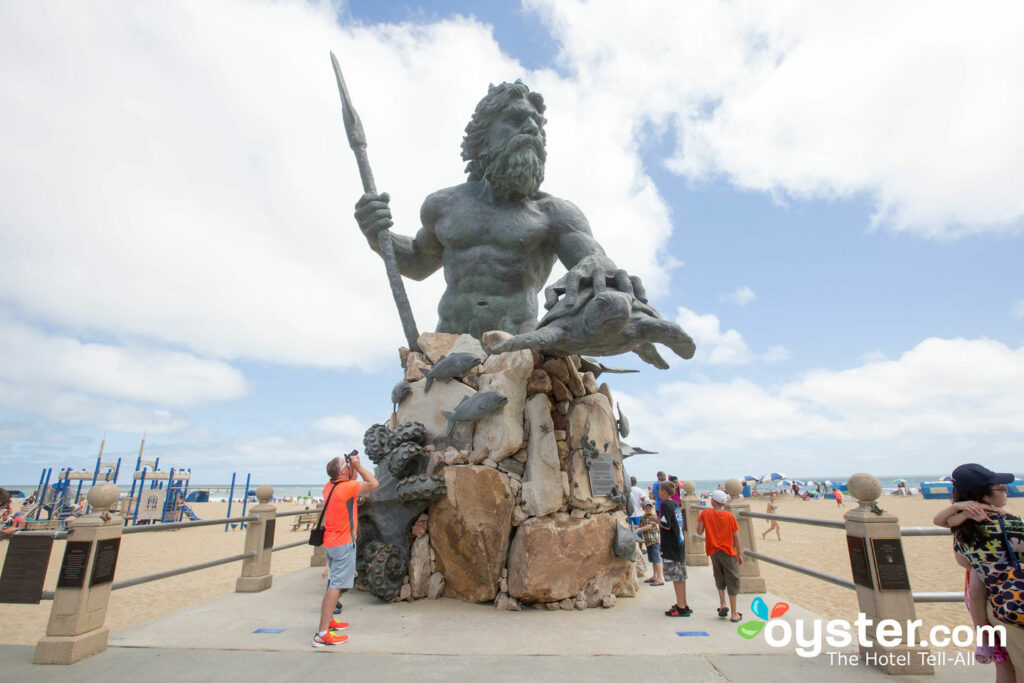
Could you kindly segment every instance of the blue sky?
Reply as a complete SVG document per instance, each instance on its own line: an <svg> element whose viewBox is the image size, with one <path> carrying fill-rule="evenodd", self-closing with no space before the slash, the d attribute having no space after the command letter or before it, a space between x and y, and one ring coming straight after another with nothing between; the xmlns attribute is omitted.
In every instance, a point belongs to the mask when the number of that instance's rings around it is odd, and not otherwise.
<svg viewBox="0 0 1024 683"><path fill-rule="evenodd" d="M1024 448L1024 222L1024 97L1015 83L1023 63L1024 11L1012 5L908 4L641 2L628 16L612 1L528 0L523 3L319 3L219 0L207 3L7 3L0 7L0 127L7 136L0 174L0 483L32 483L43 466L88 467L106 433L106 455L133 458L146 431L147 452L208 482L226 481L234 470L276 483L315 483L327 458L360 445L362 430L387 416L402 336L380 262L369 252L350 215L360 184L344 138L328 51L337 53L366 129L378 188L391 192L398 233L415 232L419 204L428 192L463 181L460 134L488 83L521 78L547 98L549 157L544 189L579 205L612 259L645 281L655 307L696 337L698 356L660 372L629 356L605 362L643 370L611 381L633 427L630 443L660 452L629 464L642 479L663 468L684 478L709 479L782 470L797 476L942 473L967 460L1020 472ZM408 287L420 329L433 328L440 274Z"/></svg>

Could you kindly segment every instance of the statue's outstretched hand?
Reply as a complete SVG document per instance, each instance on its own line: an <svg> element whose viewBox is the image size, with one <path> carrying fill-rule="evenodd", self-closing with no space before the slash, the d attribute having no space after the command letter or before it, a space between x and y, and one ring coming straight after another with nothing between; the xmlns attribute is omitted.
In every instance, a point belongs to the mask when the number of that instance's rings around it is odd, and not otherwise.
<svg viewBox="0 0 1024 683"><path fill-rule="evenodd" d="M647 303L646 293L640 278L631 276L624 270L619 268L606 256L594 254L581 259L560 281L545 289L545 307L549 309L557 303L559 296L564 294L566 304L572 306L580 290L592 285L595 294L601 293L609 287L635 297L642 302Z"/></svg>
<svg viewBox="0 0 1024 683"><path fill-rule="evenodd" d="M388 193L374 194L366 193L360 198L356 205L355 217L363 234L373 243L377 242L379 232L393 226L392 215L389 206L390 197Z"/></svg>

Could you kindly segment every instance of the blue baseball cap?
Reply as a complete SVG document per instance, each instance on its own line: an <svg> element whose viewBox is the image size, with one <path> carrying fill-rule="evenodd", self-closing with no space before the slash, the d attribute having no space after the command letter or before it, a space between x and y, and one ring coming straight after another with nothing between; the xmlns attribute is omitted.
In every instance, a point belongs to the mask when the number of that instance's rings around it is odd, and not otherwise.
<svg viewBox="0 0 1024 683"><path fill-rule="evenodd" d="M991 484L1008 484L1015 480L1015 475L1010 473L996 473L979 464L969 463L957 467L952 473L953 486L962 493L976 490Z"/></svg>

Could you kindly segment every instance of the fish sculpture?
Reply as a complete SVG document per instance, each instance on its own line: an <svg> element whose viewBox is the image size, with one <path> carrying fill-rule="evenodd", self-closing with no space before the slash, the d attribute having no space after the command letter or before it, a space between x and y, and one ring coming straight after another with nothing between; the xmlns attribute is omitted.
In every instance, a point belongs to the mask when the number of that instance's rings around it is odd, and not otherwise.
<svg viewBox="0 0 1024 683"><path fill-rule="evenodd" d="M460 352L441 357L432 369L422 372L426 378L426 383L424 387L424 394L428 392L434 380L448 380L459 377L481 363L480 358L474 354L465 352Z"/></svg>
<svg viewBox="0 0 1024 683"><path fill-rule="evenodd" d="M504 407L509 399L498 392L481 392L463 398L453 411L442 411L442 415L448 420L446 437L450 438L457 423L461 422L472 424Z"/></svg>
<svg viewBox="0 0 1024 683"><path fill-rule="evenodd" d="M596 380L603 373L621 374L636 373L640 370L632 369L621 369L606 366L598 360L584 356L580 356L581 372L592 372Z"/></svg>
<svg viewBox="0 0 1024 683"><path fill-rule="evenodd" d="M621 409L621 404L616 403L616 406L618 413L617 427L620 437L625 438L629 437L630 430L629 421L623 413Z"/></svg>
<svg viewBox="0 0 1024 683"><path fill-rule="evenodd" d="M393 412L397 409L397 405L410 395L412 390L409 381L402 380L395 385L391 393L391 398L393 406Z"/></svg>

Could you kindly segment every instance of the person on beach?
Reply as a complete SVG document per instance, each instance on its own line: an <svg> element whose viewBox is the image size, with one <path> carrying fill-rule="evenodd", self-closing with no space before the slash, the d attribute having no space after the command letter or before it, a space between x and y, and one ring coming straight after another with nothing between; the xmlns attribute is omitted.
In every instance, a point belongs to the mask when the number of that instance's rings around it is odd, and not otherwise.
<svg viewBox="0 0 1024 683"><path fill-rule="evenodd" d="M966 595L969 613L975 625L1004 625L1006 633L1005 649L1009 662L1001 661L1002 655L998 648L979 647L977 654L996 663L997 682L1014 681L1024 683L1024 626L1001 621L994 610L992 600L998 594L985 584L985 578L994 573L1012 569L1014 561L1018 566L1024 565L1024 522L1017 516L1006 512L1007 485L1015 479L1011 473L996 473L976 463L967 463L952 471L953 487L952 505L936 515L933 520L936 524L952 527L954 536L954 550L956 561L970 571Z"/></svg>
<svg viewBox="0 0 1024 683"><path fill-rule="evenodd" d="M358 455L353 454L344 458L336 457L327 463L327 474L331 480L324 486L323 494L325 501L323 545L327 561L328 583L322 603L319 627L312 641L313 647L333 646L347 641L348 636L337 633L350 625L333 618L334 611L342 592L353 588L355 573L357 529L358 521L357 497L377 490L378 483L372 472L362 466ZM362 483L355 479L357 475L362 478Z"/></svg>
<svg viewBox="0 0 1024 683"><path fill-rule="evenodd" d="M26 523L26 521L21 512L12 512L10 495L6 489L0 488L0 535L7 537L11 536L24 527ZM26 507L23 503L22 508Z"/></svg>
<svg viewBox="0 0 1024 683"><path fill-rule="evenodd" d="M705 537L705 549L712 565L714 577L720 600L718 616L723 619L731 614L730 621L734 623L742 621L742 614L737 609L737 597L740 586L739 566L745 562L739 550L738 524L732 513L724 508L730 497L725 491L717 490L711 494L712 508L703 510L698 517L697 534ZM726 607L725 594L727 590L729 598L729 608Z"/></svg>
<svg viewBox="0 0 1024 683"><path fill-rule="evenodd" d="M660 471L656 475L657 479L652 486L652 501L653 499L656 514L660 514L660 509L661 499L659 492L660 484L667 480L666 472Z"/></svg>
<svg viewBox="0 0 1024 683"><path fill-rule="evenodd" d="M688 605L686 595L686 585L687 573L679 523L676 516L676 503L671 499L677 488L674 481L662 481L658 489L658 494L661 500L660 510L658 516L660 531L660 547L663 565L662 570L664 580L672 581L676 601L665 613L669 617L688 617L693 613Z"/></svg>
<svg viewBox="0 0 1024 683"><path fill-rule="evenodd" d="M647 550L647 556L653 568L653 576L644 582L654 586L660 586L664 585L662 558L660 552L660 526L654 510L654 503L646 500L643 504L643 516L637 530L641 533L641 538Z"/></svg>
<svg viewBox="0 0 1024 683"><path fill-rule="evenodd" d="M837 507L845 507L842 494L838 487L833 489L833 494L837 504Z"/></svg>
<svg viewBox="0 0 1024 683"><path fill-rule="evenodd" d="M682 505L681 494L681 484L679 480L675 475L668 476L668 480L675 484L675 492L671 498L676 504L677 508Z"/></svg>
<svg viewBox="0 0 1024 683"><path fill-rule="evenodd" d="M767 534L774 530L777 536L777 540L781 541L780 530L777 520L771 519L767 528L762 534L762 538L765 539ZM770 495L770 499L766 507L766 514L774 514L778 511L777 498L776 493L773 491Z"/></svg>
<svg viewBox="0 0 1024 683"><path fill-rule="evenodd" d="M644 513L643 509L645 497L645 492L638 486L636 477L630 477L631 483L630 496L632 503L632 516L627 518L630 525L635 529L639 526Z"/></svg>

